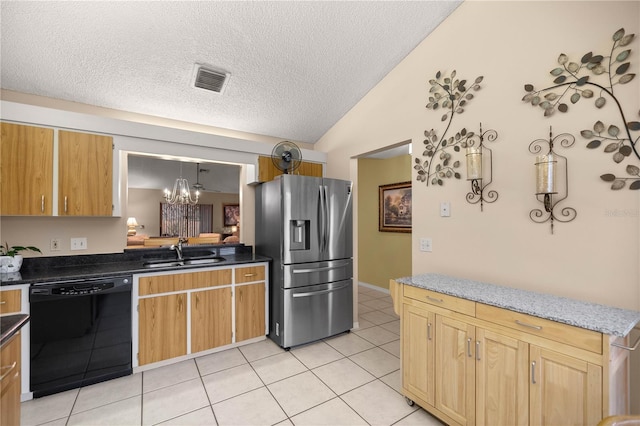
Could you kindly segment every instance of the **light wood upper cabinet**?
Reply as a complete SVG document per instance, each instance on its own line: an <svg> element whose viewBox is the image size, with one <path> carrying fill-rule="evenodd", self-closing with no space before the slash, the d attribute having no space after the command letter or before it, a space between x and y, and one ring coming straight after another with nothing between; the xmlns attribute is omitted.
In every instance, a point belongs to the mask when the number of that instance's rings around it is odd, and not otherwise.
<svg viewBox="0 0 640 426"><path fill-rule="evenodd" d="M0 425L20 425L21 371L21 333L17 332L9 341L4 344L0 350Z"/></svg>
<svg viewBox="0 0 640 426"><path fill-rule="evenodd" d="M267 182L272 180L277 176L278 176L284 173L274 166L271 156L260 156L258 159L258 178L259 182ZM302 161L299 167L294 172L294 174L307 176L322 177L323 175L323 167L321 163L315 163Z"/></svg>
<svg viewBox="0 0 640 426"><path fill-rule="evenodd" d="M63 216L112 216L113 194L113 137L107 136L59 130L59 166L58 215Z"/></svg>
<svg viewBox="0 0 640 426"><path fill-rule="evenodd" d="M23 215L46 216L52 214L53 188L53 153L54 131L50 129L7 123L1 123L0 153L1 184L0 209L0 215Z"/></svg>

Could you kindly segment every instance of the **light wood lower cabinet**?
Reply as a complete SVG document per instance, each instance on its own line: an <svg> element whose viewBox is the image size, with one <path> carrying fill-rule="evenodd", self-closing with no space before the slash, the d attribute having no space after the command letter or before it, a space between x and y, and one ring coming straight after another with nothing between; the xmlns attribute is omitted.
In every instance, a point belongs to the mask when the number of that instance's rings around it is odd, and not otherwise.
<svg viewBox="0 0 640 426"><path fill-rule="evenodd" d="M402 385L404 395L448 424L459 425L595 425L605 416L616 413L614 407L609 408L610 398L615 401L616 377L622 376L610 362L620 355L615 351L609 352L608 336L557 323L551 327L535 325L539 319L520 314L513 322L513 326L505 326L504 318L510 315L505 310L451 297L404 285L399 290L392 280L391 295L395 298L394 305L401 316ZM625 399L629 395L618 394Z"/></svg>
<svg viewBox="0 0 640 426"><path fill-rule="evenodd" d="M194 353L233 343L232 342L232 319L231 302L232 296L230 287L225 288L201 291L195 292L191 294L191 353Z"/></svg>
<svg viewBox="0 0 640 426"><path fill-rule="evenodd" d="M531 373L530 398L531 405L530 424L561 425L590 425L597 424L602 418L602 368L579 359L561 354L550 350L531 345L530 351Z"/></svg>
<svg viewBox="0 0 640 426"><path fill-rule="evenodd" d="M187 317L186 294L182 293L139 299L139 353L138 357L140 365L147 364L185 355L187 347Z"/></svg>
<svg viewBox="0 0 640 426"><path fill-rule="evenodd" d="M529 345L522 341L479 327L476 331L476 357L477 361L476 370L476 424L484 426L503 425L527 425L529 421L529 377L528 373Z"/></svg>
<svg viewBox="0 0 640 426"><path fill-rule="evenodd" d="M236 318L235 333L236 341L242 341L257 337L265 334L265 282L256 284L242 285L236 287L235 302Z"/></svg>
<svg viewBox="0 0 640 426"><path fill-rule="evenodd" d="M21 335L18 331L9 341L4 344L0 350L0 425L5 426L20 425L20 405L21 383Z"/></svg>
<svg viewBox="0 0 640 426"><path fill-rule="evenodd" d="M403 367L402 374L403 386L429 404L435 405L434 393L435 389L435 381L434 377L435 365L435 314L425 309L404 304L402 318L402 363Z"/></svg>
<svg viewBox="0 0 640 426"><path fill-rule="evenodd" d="M179 273L164 273L137 277L137 327L138 331L137 348L137 365L141 366L214 349L266 335L266 263L239 267L230 267Z"/></svg>

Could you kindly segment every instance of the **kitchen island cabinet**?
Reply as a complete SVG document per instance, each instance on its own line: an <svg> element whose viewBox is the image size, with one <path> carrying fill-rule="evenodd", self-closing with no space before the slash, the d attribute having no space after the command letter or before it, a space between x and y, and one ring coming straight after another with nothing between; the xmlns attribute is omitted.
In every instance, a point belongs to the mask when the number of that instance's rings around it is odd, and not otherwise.
<svg viewBox="0 0 640 426"><path fill-rule="evenodd" d="M403 392L410 402L415 402L450 425L528 424L535 425L569 424L580 425L597 424L602 418L615 414L627 414L629 409L629 352L619 346L628 343L628 335L640 318L640 313L558 298L554 300L527 292L431 274L404 279L400 283L392 280L390 288L396 312L401 316L401 333ZM585 309L577 313L576 318L606 317L617 323L608 328L606 324L573 325L571 314L552 320L533 315L525 310L516 312L521 306L517 303L504 303L506 294L516 300L534 297L545 299L539 306L547 306L552 311L554 302L560 303L560 310ZM498 295L495 302L490 301L491 295ZM472 294L476 289L481 296ZM432 286L429 281L440 283Z"/></svg>
<svg viewBox="0 0 640 426"><path fill-rule="evenodd" d="M134 322L134 335L137 331L138 338L134 338L134 368L160 363L168 363L220 350L246 342L251 342L266 335L266 288L267 263L211 268L194 272L166 272L134 275L134 312L139 312Z"/></svg>

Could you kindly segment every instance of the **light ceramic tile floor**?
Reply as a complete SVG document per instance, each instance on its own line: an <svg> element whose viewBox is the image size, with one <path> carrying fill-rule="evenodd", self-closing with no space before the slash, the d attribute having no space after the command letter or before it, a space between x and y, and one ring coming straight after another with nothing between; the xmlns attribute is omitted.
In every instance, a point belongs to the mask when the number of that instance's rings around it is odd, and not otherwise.
<svg viewBox="0 0 640 426"><path fill-rule="evenodd" d="M409 407L401 395L399 320L393 311L390 297L387 293L359 285L359 328L351 332L285 351L268 339L263 341L98 384L21 403L22 425L182 425L442 425L418 406Z"/></svg>

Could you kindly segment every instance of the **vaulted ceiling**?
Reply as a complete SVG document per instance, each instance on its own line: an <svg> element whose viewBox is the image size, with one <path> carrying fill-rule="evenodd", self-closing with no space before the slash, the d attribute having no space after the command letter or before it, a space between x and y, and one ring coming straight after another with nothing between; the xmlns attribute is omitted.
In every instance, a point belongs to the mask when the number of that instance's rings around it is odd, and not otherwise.
<svg viewBox="0 0 640 426"><path fill-rule="evenodd" d="M461 0L443 1L55 1L1 1L1 85L4 89L121 110L310 143L314 143L328 130L460 4ZM193 87L195 64L201 64L230 75L222 94Z"/></svg>

